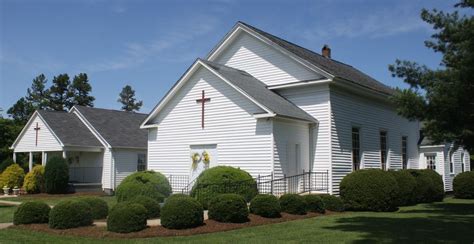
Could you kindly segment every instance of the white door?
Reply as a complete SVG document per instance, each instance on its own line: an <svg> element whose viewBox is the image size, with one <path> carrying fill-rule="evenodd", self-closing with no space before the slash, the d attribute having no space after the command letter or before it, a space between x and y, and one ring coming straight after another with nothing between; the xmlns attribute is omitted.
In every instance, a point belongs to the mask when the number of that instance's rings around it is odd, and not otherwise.
<svg viewBox="0 0 474 244"><path fill-rule="evenodd" d="M211 145L190 145L190 182L194 181L203 171L207 169L218 165L218 161L217 144Z"/></svg>

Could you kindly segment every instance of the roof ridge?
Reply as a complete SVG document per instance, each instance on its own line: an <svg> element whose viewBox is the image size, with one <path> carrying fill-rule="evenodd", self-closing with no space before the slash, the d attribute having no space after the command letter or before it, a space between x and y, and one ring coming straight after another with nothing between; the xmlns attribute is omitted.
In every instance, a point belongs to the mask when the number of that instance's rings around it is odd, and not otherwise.
<svg viewBox="0 0 474 244"><path fill-rule="evenodd" d="M147 115L147 113L136 112L132 111L126 111L114 109L103 108L91 107L79 105L75 105L72 107L77 107L82 108L96 110L104 110L114 112L127 113L132 114L136 114Z"/></svg>

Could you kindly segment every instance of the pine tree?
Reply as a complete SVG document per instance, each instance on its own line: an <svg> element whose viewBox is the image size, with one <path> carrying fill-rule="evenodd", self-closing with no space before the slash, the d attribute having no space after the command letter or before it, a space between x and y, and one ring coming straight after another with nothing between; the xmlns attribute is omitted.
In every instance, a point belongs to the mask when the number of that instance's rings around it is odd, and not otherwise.
<svg viewBox="0 0 474 244"><path fill-rule="evenodd" d="M50 96L49 95L50 101L48 107L53 110L60 111L65 111L66 109L71 107L71 99L72 95L70 91L70 80L68 74L61 74L54 77L52 83L53 83L49 90Z"/></svg>
<svg viewBox="0 0 474 244"><path fill-rule="evenodd" d="M28 101L24 98L20 98L12 107L8 109L7 113L9 114L12 119L21 124L25 124L28 120L30 116L35 110L34 106Z"/></svg>
<svg viewBox="0 0 474 244"><path fill-rule="evenodd" d="M72 97L71 102L68 108L70 109L72 106L77 105L92 107L94 106L92 102L96 99L88 94L91 92L92 88L89 82L87 74L83 73L77 74L79 75L74 76L72 83L69 90Z"/></svg>
<svg viewBox="0 0 474 244"><path fill-rule="evenodd" d="M135 92L130 85L126 85L122 90L117 101L121 103L122 105L121 109L125 111L139 111L139 110L143 104L143 102L141 101L137 101L135 97Z"/></svg>
<svg viewBox="0 0 474 244"><path fill-rule="evenodd" d="M445 141L449 141L462 146L469 150L474 150L474 16L461 15L457 11L450 13L434 10L430 11L423 9L420 17L426 22L432 25L436 33L432 34L432 39L425 42L426 46L443 55L440 68L433 70L416 62L396 60L396 64L388 66L392 76L402 78L410 85L410 89L400 90L393 98L400 114L408 118L423 121L425 125L423 131L434 143L441 143ZM464 0L455 7L474 9L474 1L470 0Z"/></svg>
<svg viewBox="0 0 474 244"><path fill-rule="evenodd" d="M36 109L43 109L47 107L49 102L48 95L49 97L49 91L45 88L47 81L47 80L44 74L39 75L33 79L31 88L27 88L27 96L25 97L27 101L31 103L32 106Z"/></svg>

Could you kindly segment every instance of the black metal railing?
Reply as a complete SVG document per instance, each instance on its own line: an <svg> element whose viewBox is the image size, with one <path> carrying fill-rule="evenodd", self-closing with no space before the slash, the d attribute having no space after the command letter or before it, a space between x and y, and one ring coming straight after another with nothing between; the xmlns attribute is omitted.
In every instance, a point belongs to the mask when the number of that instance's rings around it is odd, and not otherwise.
<svg viewBox="0 0 474 244"><path fill-rule="evenodd" d="M253 179L256 181L245 181L229 183L216 184L200 185L199 188L194 189L195 194L199 194L204 191L209 192L221 193L228 192L236 192L243 191L246 189L255 187L258 193L265 194L281 195L287 193L302 193L321 192L329 193L329 171L303 171L303 173L289 176L285 175L276 178L273 173L269 175L259 175ZM195 180L188 182L190 176L184 175L169 175L168 177L174 193L190 194L194 186Z"/></svg>
<svg viewBox="0 0 474 244"><path fill-rule="evenodd" d="M102 167L70 167L69 170L69 181L73 183L101 183L102 175Z"/></svg>

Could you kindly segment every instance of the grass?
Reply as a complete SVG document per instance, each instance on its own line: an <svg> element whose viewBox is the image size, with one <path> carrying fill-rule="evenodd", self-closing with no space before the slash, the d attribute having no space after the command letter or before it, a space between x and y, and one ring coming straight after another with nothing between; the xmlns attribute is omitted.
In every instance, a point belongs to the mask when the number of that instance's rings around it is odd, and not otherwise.
<svg viewBox="0 0 474 244"><path fill-rule="evenodd" d="M40 195L28 195L16 197L7 198L3 198L0 200L9 201L20 202L33 201L31 200L39 201L43 201L50 205L54 206L59 202L63 200L68 199L72 200L87 196L85 195L77 195L73 194L67 195L48 195L42 194ZM13 214L17 206L8 206L0 205L0 223L7 223L13 221ZM102 199L106 201L110 209L116 202L115 197L111 196L97 196ZM96 196L98 195L91 195ZM0 242L1 244L1 239Z"/></svg>
<svg viewBox="0 0 474 244"><path fill-rule="evenodd" d="M397 212L385 213L363 212L348 212L343 214L327 216L270 225L248 228L226 232L184 237L158 238L127 240L122 240L119 242L132 243L185 242L228 243L278 243L285 242L294 243L307 242L330 243L350 242L355 243L463 243L473 243L474 237L472 230L474 230L474 200L464 200L448 198L443 202L431 204L424 204L408 207L403 207ZM67 242L82 243L99 243L110 242L110 239L92 239L53 235L10 228L8 229L0 230L0 242L13 243L33 242L38 243L63 243Z"/></svg>

